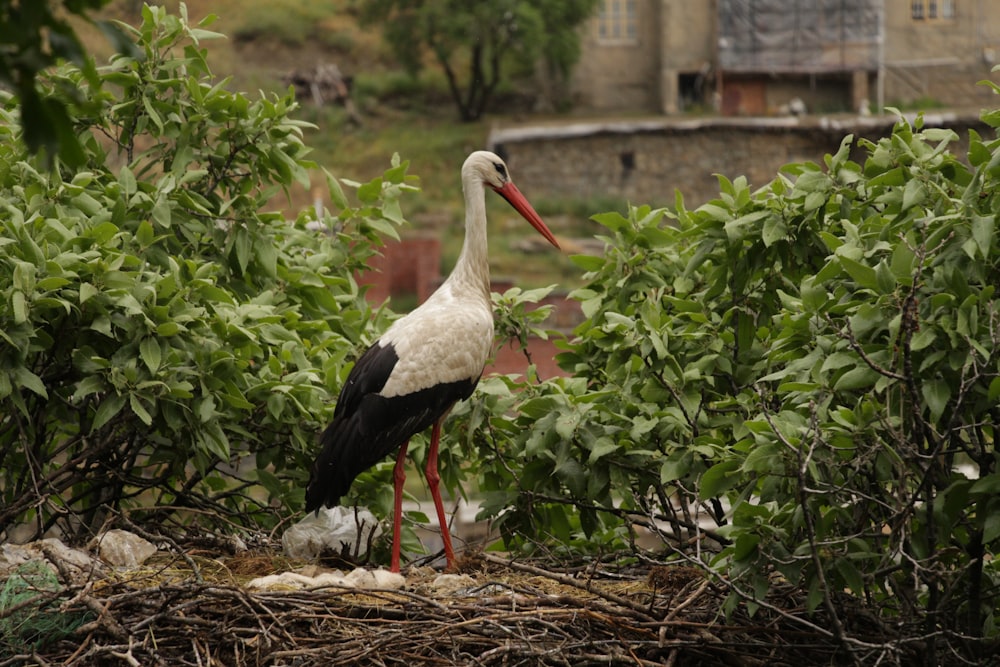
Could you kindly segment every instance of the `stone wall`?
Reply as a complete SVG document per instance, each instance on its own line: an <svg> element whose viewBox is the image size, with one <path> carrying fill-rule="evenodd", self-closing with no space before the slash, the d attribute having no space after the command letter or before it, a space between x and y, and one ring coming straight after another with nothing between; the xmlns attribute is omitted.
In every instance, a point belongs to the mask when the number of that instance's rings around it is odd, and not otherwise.
<svg viewBox="0 0 1000 667"><path fill-rule="evenodd" d="M506 159L520 187L536 199L593 199L600 195L624 198L635 204L672 205L675 191L681 192L688 207L694 207L718 196L718 173L731 179L744 174L753 189L771 181L782 166L790 162L813 161L822 165L824 154L835 152L846 134L873 139L890 134L896 117L842 117L838 118L755 118L655 119L640 121L571 124L503 128L492 131L489 141L491 148ZM993 132L976 117L953 114L925 114L925 126L952 127L960 137L951 150L964 157L969 127L986 137ZM855 159L861 159L862 153L855 143Z"/></svg>

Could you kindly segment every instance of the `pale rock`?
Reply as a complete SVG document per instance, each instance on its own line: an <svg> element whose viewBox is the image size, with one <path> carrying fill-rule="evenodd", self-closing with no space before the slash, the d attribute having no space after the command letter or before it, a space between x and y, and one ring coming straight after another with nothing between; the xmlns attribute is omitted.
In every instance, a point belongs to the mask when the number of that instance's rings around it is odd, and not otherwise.
<svg viewBox="0 0 1000 667"><path fill-rule="evenodd" d="M391 590L397 590L403 588L406 584L406 578L401 574L380 568L373 571L373 575L376 583L376 588Z"/></svg>
<svg viewBox="0 0 1000 667"><path fill-rule="evenodd" d="M371 570L359 567L348 574L345 579L351 585L356 588L363 589L388 589L393 590L401 588L406 585L406 579L401 574L391 572L382 568Z"/></svg>
<svg viewBox="0 0 1000 667"><path fill-rule="evenodd" d="M402 575L382 569L370 571L360 567L346 575L336 570L320 572L312 576L305 575L298 572L286 572L255 578L246 584L248 588L264 590L297 590L306 589L311 590L330 587L356 589L398 589L405 585L405 579Z"/></svg>
<svg viewBox="0 0 1000 667"><path fill-rule="evenodd" d="M321 573L314 576L308 588L313 589L328 587L353 588L355 586L340 572L334 571Z"/></svg>
<svg viewBox="0 0 1000 667"><path fill-rule="evenodd" d="M253 579L245 585L249 588L267 590L299 590L305 588L306 582L312 581L312 578L293 572L283 572L283 573L268 575Z"/></svg>
<svg viewBox="0 0 1000 667"><path fill-rule="evenodd" d="M476 585L476 581L468 575L464 574L457 574L445 573L437 576L431 584L431 589L436 593L440 595L458 595L463 594Z"/></svg>
<svg viewBox="0 0 1000 667"><path fill-rule="evenodd" d="M373 573L366 569L358 567L347 575L346 579L353 586L357 588L364 588L369 589L377 587L377 582Z"/></svg>
<svg viewBox="0 0 1000 667"><path fill-rule="evenodd" d="M13 544L7 543L0 545L0 575L6 575L28 561L42 561L48 563L58 563L74 580L80 580L101 569L100 564L83 551L69 547L57 538L46 538L25 544ZM49 565L56 571L55 565Z"/></svg>
<svg viewBox="0 0 1000 667"><path fill-rule="evenodd" d="M97 546L98 554L103 561L116 568L134 569L156 553L157 547L152 543L138 535L124 530L116 529L110 529L97 538Z"/></svg>

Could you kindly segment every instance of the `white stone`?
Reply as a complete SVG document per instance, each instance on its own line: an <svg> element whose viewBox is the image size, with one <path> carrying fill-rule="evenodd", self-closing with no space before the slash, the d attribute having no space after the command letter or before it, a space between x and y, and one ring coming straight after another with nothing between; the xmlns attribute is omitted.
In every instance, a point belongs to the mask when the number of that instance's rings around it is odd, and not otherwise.
<svg viewBox="0 0 1000 667"><path fill-rule="evenodd" d="M334 571L335 572L326 572L318 574L312 578L308 588L313 589L329 587L353 588L353 585L342 573Z"/></svg>
<svg viewBox="0 0 1000 667"><path fill-rule="evenodd" d="M458 595L463 594L476 585L476 581L466 574L457 574L445 573L437 576L431 584L431 589L436 593L440 595Z"/></svg>
<svg viewBox="0 0 1000 667"><path fill-rule="evenodd" d="M255 578L247 583L248 588L268 590L295 590L306 589L311 590L329 587L360 589L398 589L405 585L406 581L402 575L382 569L371 571L360 567L345 575L338 571L326 571L310 576L295 572L286 572Z"/></svg>
<svg viewBox="0 0 1000 667"><path fill-rule="evenodd" d="M114 567L130 569L134 569L140 565L157 551L157 547L147 540L133 533L118 529L113 529L105 532L97 538L97 546L98 554L103 561Z"/></svg>
<svg viewBox="0 0 1000 667"><path fill-rule="evenodd" d="M402 588L406 585L406 578L401 574L380 568L373 571L373 575L376 583L376 588L391 590L396 590Z"/></svg>
<svg viewBox="0 0 1000 667"><path fill-rule="evenodd" d="M357 588L365 588L369 589L378 587L375 577L371 571L358 567L347 575L346 579L352 585Z"/></svg>
<svg viewBox="0 0 1000 667"><path fill-rule="evenodd" d="M69 547L57 538L47 538L25 544L13 544L7 543L0 545L0 575L6 574L27 562L35 560L49 563L55 560L73 579L81 579L100 569L100 564L93 559L84 551ZM50 563L51 568L55 571L56 567Z"/></svg>
<svg viewBox="0 0 1000 667"><path fill-rule="evenodd" d="M312 578L293 572L283 572L283 573L268 575L255 578L247 583L247 587L257 589L299 590L306 587L306 583L312 581Z"/></svg>

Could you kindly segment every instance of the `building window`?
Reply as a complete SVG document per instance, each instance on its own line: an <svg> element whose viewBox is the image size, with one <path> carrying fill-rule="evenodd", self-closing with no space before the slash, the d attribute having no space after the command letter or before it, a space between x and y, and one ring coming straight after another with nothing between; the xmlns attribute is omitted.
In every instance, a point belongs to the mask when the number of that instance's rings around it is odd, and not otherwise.
<svg viewBox="0 0 1000 667"><path fill-rule="evenodd" d="M911 0L911 17L916 20L955 19L955 11L956 0Z"/></svg>
<svg viewBox="0 0 1000 667"><path fill-rule="evenodd" d="M604 0L598 15L598 37L600 41L611 42L624 42L633 43L637 42L637 0Z"/></svg>

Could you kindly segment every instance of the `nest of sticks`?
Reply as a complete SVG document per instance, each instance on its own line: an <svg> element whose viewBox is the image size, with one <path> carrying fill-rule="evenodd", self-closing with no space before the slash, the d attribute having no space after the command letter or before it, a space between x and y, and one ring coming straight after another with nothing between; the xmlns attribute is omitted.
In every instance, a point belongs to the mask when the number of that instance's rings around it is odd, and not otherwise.
<svg viewBox="0 0 1000 667"><path fill-rule="evenodd" d="M0 667L8 665L290 665L562 665L788 665L852 663L857 661L856 648L845 647L826 627L821 612L806 615L800 594L791 589L775 594L751 616L741 604L727 615L722 612L728 591L697 568L684 565L652 565L613 569L597 562L559 570L481 553L468 555L459 562L460 584L445 591L432 585L438 573L428 568L410 568L406 586L398 590L360 589L333 586L312 590L251 590L245 584L252 577L295 566L278 556L239 554L220 559L181 553L158 556L142 570L67 584L39 604L14 610L38 621L57 613L62 620L75 619L64 632L25 636L21 647L0 641ZM896 643L888 656L888 631L860 612L840 616L851 623L851 636L863 646L868 638L887 664L906 662L905 644Z"/></svg>

